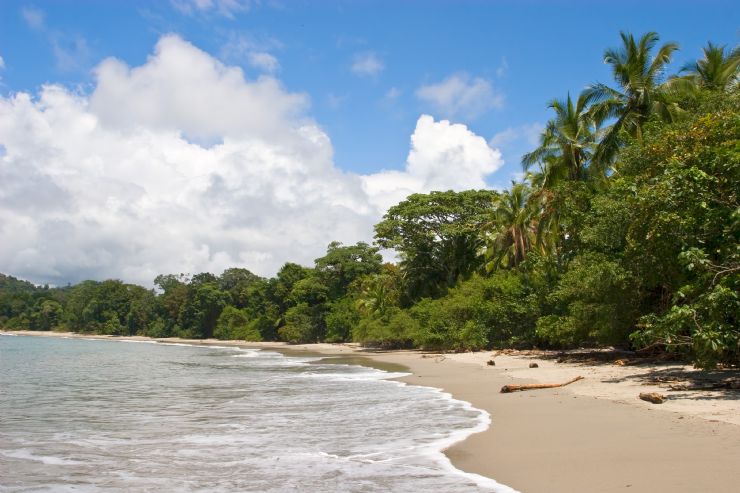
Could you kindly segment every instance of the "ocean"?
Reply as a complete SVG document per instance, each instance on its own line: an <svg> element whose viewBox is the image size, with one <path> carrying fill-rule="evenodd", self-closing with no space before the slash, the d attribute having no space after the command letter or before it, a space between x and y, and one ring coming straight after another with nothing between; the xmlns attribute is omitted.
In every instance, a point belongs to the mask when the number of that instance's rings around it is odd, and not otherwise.
<svg viewBox="0 0 740 493"><path fill-rule="evenodd" d="M355 365L329 363L319 358L286 356L266 350L143 342L0 335L0 492L56 491L93 492L179 491L238 492L449 492L512 491L492 480L455 469L440 450L490 425L489 415L436 389L405 384L388 379L403 375Z"/></svg>

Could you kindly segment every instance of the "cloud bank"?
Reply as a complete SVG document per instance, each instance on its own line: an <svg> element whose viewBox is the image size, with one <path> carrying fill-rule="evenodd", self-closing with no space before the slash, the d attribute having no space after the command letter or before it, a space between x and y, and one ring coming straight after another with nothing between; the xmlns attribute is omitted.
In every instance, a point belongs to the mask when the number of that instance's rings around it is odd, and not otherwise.
<svg viewBox="0 0 740 493"><path fill-rule="evenodd" d="M79 94L57 85L45 85L38 94L19 93L0 99L0 239L0 271L31 280L59 285L84 279L117 278L150 286L157 273L220 272L227 267L241 266L263 275L272 275L287 260L311 265L333 239L348 243L372 240L372 226L388 207L412 192L485 187L485 177L501 165L500 154L464 126L422 115L417 123L404 169L361 176L336 168L330 138L308 114L309 97L286 90L276 78L265 75L249 81L239 68L229 67L176 36L164 36L145 64L133 68L116 59L105 60L95 69L96 85L91 94Z"/></svg>

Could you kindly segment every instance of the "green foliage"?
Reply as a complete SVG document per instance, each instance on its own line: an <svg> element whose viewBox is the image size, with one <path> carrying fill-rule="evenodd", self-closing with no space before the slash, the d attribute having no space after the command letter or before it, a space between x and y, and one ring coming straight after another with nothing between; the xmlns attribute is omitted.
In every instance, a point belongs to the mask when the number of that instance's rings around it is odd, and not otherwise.
<svg viewBox="0 0 740 493"><path fill-rule="evenodd" d="M362 277L379 272L382 264L382 257L378 252L378 248L372 247L362 241L352 246L343 246L338 242L331 242L328 247L326 256L315 260L315 274L327 288L327 297L334 300L343 296L352 282Z"/></svg>
<svg viewBox="0 0 740 493"><path fill-rule="evenodd" d="M109 334L310 342L351 340L380 347L420 347L439 350L464 350L542 344L551 347L607 344L672 351L704 368L740 364L740 95L738 87L740 51L708 44L701 59L687 66L682 75L666 78L664 71L677 47L673 42L660 46L655 32L636 37L622 32L622 46L605 51L604 61L611 67L616 85L593 84L574 101L571 97L549 103L555 115L542 132L539 146L522 158L525 169L540 168L502 194L487 190L414 194L389 209L375 229L376 245L331 243L312 268L286 262L274 278L263 279L242 268L228 269L218 276L208 273L157 276L157 292L113 280L87 281L64 288L39 287L0 273L0 326L13 329L59 330ZM378 248L394 249L400 258L399 265L383 264Z"/></svg>
<svg viewBox="0 0 740 493"><path fill-rule="evenodd" d="M329 310L325 317L326 332L325 341L332 343L349 341L352 337L352 328L357 325L361 318L353 300L349 297L344 297L334 302L330 305Z"/></svg>
<svg viewBox="0 0 740 493"><path fill-rule="evenodd" d="M390 208L380 223L375 226L377 244L384 248L395 249L401 257L400 265L404 272L404 287L402 303L407 305L423 297L437 297L444 293L448 287L454 286L458 279L467 277L481 266L482 260L477 254L483 243L479 233L493 207L493 199L497 196L496 192L486 190L461 192L432 192L428 194L413 194L397 205Z"/></svg>
<svg viewBox="0 0 740 493"><path fill-rule="evenodd" d="M396 307L388 308L382 315L362 319L352 330L353 340L371 346L376 346L390 348L402 348L411 346L414 335L419 329L419 324L407 311Z"/></svg>
<svg viewBox="0 0 740 493"><path fill-rule="evenodd" d="M537 324L537 336L554 346L571 346L579 344L619 344L625 342L636 318L635 282L628 271L618 262L601 253L583 253L571 262L554 290L549 296L551 304L556 306L561 315L550 315L542 318Z"/></svg>
<svg viewBox="0 0 740 493"><path fill-rule="evenodd" d="M469 350L481 349L493 346L518 346L529 345L533 342L534 326L538 311L536 299L524 282L521 274L508 271L500 271L489 277L475 275L469 280L450 290L447 296L436 300L425 299L412 308L411 312L419 322L419 331L415 334L414 342L423 347L438 349Z"/></svg>
<svg viewBox="0 0 740 493"><path fill-rule="evenodd" d="M320 340L320 329L321 325L317 316L316 309L310 306L306 303L301 303L288 309L285 314L285 325L277 329L281 340L291 343L305 343L316 342Z"/></svg>
<svg viewBox="0 0 740 493"><path fill-rule="evenodd" d="M213 336L218 339L227 340L236 340L261 341L262 337L256 324L251 323L245 310L241 310L233 306L226 306L219 317L217 323Z"/></svg>

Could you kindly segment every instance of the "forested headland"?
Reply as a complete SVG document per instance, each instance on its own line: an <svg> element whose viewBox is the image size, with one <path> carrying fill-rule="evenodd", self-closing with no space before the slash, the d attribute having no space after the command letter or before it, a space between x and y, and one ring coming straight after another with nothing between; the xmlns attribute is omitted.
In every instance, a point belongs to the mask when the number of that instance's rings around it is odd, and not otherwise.
<svg viewBox="0 0 740 493"><path fill-rule="evenodd" d="M417 194L390 208L375 228L375 245L332 243L311 268L287 262L272 279L263 278L239 267L220 273L159 275L154 290L116 280L86 281L67 287L41 287L0 274L0 327L5 329L58 330L100 334L304 342L356 341L369 345L450 350L471 350L495 347L567 347L611 345L656 353L672 353L705 368L740 365L740 118L739 49L707 44L701 58L672 75L665 72L678 48L674 43L662 43L654 32L637 37L622 32L620 45L604 52L604 61L611 67L614 80L590 85L579 94L567 94L548 103L552 116L541 135L539 146L521 158L526 177L506 191L479 190ZM384 263L379 249L392 249L398 254L398 264Z"/></svg>

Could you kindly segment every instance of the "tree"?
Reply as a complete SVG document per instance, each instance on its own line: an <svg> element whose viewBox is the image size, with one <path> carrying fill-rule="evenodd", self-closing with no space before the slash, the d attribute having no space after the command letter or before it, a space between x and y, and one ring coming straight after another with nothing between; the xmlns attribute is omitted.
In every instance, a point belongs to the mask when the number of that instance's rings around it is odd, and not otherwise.
<svg viewBox="0 0 740 493"><path fill-rule="evenodd" d="M243 268L229 268L224 271L218 279L218 285L221 290L229 293L234 304L239 307L243 307L247 305L246 294L247 288L262 279L248 270Z"/></svg>
<svg viewBox="0 0 740 493"><path fill-rule="evenodd" d="M330 299L337 299L345 294L350 283L361 277L378 272L382 264L382 257L378 252L378 248L372 247L364 242L359 242L355 245L345 246L338 242L331 242L328 247L326 255L315 260L315 272L322 282L328 289L328 295Z"/></svg>
<svg viewBox="0 0 740 493"><path fill-rule="evenodd" d="M219 316L213 336L218 339L227 340L234 340L261 341L262 337L256 325L250 321L248 315L245 311L229 305L225 307Z"/></svg>
<svg viewBox="0 0 740 493"><path fill-rule="evenodd" d="M364 277L359 284L355 305L360 312L366 317L371 317L377 315L383 315L388 308L398 306L402 281L402 274L399 268L392 264L384 264L380 273Z"/></svg>
<svg viewBox="0 0 740 493"><path fill-rule="evenodd" d="M622 47L607 49L604 54L604 62L611 65L613 76L619 87L615 89L601 83L591 85L584 94L593 104L591 113L597 125L613 118L613 123L607 128L596 150L594 158L599 163L605 164L612 161L618 148L622 141L622 133L638 139L642 137L643 126L651 115L656 114L666 121L674 121L680 112L679 106L673 99L673 94L667 87L662 85L665 70L673 54L678 48L677 43L666 43L659 47L653 56L653 49L659 40L658 33L648 32L636 40L632 34L621 31Z"/></svg>
<svg viewBox="0 0 740 493"><path fill-rule="evenodd" d="M477 253L483 242L479 234L481 227L489 218L497 192L486 190L460 192L432 192L428 194L413 194L397 205L390 208L380 223L375 226L375 239L382 248L396 249L401 259L400 263L404 276L403 302L407 304L425 296L439 296L456 283L459 278L468 276L480 267L482 262Z"/></svg>
<svg viewBox="0 0 740 493"><path fill-rule="evenodd" d="M184 310L180 317L182 321L182 328L187 331L182 334L192 337L205 338L209 338L213 337L214 330L218 319L222 311L227 304L229 299L229 295L219 289L215 282L206 282L196 286L190 290L190 297L187 304L183 308Z"/></svg>
<svg viewBox="0 0 740 493"><path fill-rule="evenodd" d="M740 63L740 46L730 51L724 46L719 46L710 42L703 50L703 58L684 66L681 71L687 73L683 78L692 82L697 86L704 89L726 91L737 87L739 79Z"/></svg>
<svg viewBox="0 0 740 493"><path fill-rule="evenodd" d="M555 118L549 121L540 138L540 144L537 149L522 156L522 164L525 171L529 171L535 164L539 165L543 180L539 186L550 189L555 184L564 180L586 180L594 174L593 170L589 170L590 159L596 144L595 137L595 124L589 109L589 104L593 96L582 92L575 104L569 93L566 100L553 100L547 106L555 111ZM603 169L600 174L603 179Z"/></svg>
<svg viewBox="0 0 740 493"><path fill-rule="evenodd" d="M491 271L502 267L507 268L515 267L525 260L527 254L537 242L537 223L538 211L529 200L531 189L522 183L512 184L512 189L503 193L495 202L495 207L491 219L484 228L486 240L484 254L487 270Z"/></svg>

